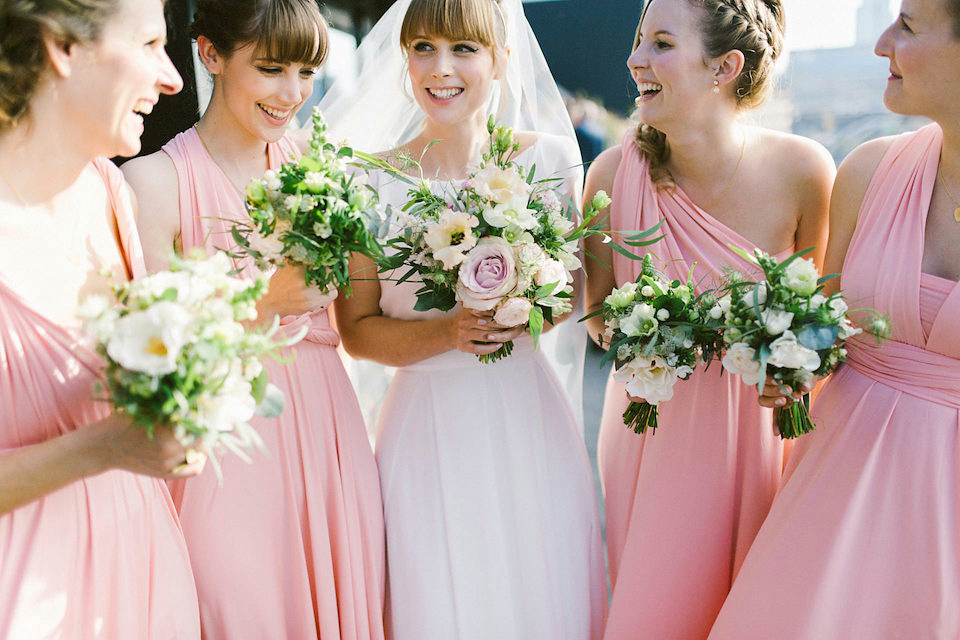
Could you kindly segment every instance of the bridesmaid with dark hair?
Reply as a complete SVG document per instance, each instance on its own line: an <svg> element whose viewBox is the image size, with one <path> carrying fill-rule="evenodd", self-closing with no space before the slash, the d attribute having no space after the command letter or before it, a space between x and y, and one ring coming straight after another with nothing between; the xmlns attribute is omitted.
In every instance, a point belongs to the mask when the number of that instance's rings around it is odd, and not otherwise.
<svg viewBox="0 0 960 640"><path fill-rule="evenodd" d="M615 230L645 229L662 222L663 240L649 248L668 277L686 280L690 268L703 288L715 287L727 266L751 272L751 266L730 248L759 248L783 258L800 248L814 247L813 259L820 264L826 244L828 198L835 167L825 148L807 139L744 124L739 116L760 103L771 89L774 66L782 50L784 15L781 0L651 0L644 9L628 64L639 93L636 114L641 126L626 135L621 146L603 152L587 174L586 198L602 188L611 194L610 226ZM621 419L629 401L622 383L609 379L598 445L599 464L606 500L606 535L613 596L604 637L611 639L660 638L705 639L777 490L785 447L773 430L771 410L757 405L757 391L715 365L676 384L674 398L659 405L659 429L637 436ZM598 309L613 288L635 279L641 265L615 253L598 239L589 238L587 268L587 311ZM596 316L587 324L593 338L603 334L603 321Z"/></svg>
<svg viewBox="0 0 960 640"><path fill-rule="evenodd" d="M286 394L286 408L278 419L256 419L252 423L265 442L266 455L255 454L252 465L232 456L223 459L223 487L210 469L193 482L171 485L196 573L204 638L343 638L377 640L383 638L384 540L382 511L376 466L357 401L336 349L339 339L324 309L331 299L304 285L303 269L283 268L272 274L269 291L257 309L265 323L280 315L284 331L308 330L289 363L266 362L270 377ZM172 250L232 248L231 220L245 217L243 191L249 180L298 157L305 145L289 128L299 108L311 94L315 73L327 54L327 28L314 0L199 0L192 30L201 61L213 77L212 99L196 126L176 136L156 154L123 165L142 205L141 223L148 268L165 267ZM239 262L242 272L252 277L258 273L252 262Z"/></svg>

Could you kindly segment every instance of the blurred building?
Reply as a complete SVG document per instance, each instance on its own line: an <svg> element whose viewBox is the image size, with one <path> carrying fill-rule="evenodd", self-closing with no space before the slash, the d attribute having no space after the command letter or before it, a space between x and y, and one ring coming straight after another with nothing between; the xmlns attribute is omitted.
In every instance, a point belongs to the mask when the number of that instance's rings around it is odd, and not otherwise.
<svg viewBox="0 0 960 640"><path fill-rule="evenodd" d="M863 0L857 14L857 28L854 46L791 52L787 67L781 79L777 98L764 110L765 124L789 130L817 140L826 146L838 162L856 146L868 139L918 128L929 122L924 118L893 114L884 107L882 97L889 73L889 61L874 54L874 45L878 37L893 19L887 0Z"/></svg>

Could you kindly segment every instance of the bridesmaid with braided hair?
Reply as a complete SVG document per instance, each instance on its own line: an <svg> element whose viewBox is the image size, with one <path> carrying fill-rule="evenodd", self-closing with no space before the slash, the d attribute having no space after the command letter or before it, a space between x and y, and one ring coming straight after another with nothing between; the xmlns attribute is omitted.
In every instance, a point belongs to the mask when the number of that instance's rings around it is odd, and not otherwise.
<svg viewBox="0 0 960 640"><path fill-rule="evenodd" d="M685 280L691 268L700 287L713 288L727 266L750 272L749 265L730 248L759 249L781 257L810 246L818 266L825 250L827 207L835 165L824 148L810 140L743 124L741 114L760 103L770 90L774 66L782 48L784 17L780 0L651 0L642 15L628 65L639 92L636 115L641 124L616 147L602 153L588 171L585 197L603 189L613 195L609 221L614 231L649 228L661 221L664 238L649 248L668 277ZM597 453L606 501L606 535L613 593L605 639L701 639L707 636L742 561L773 500L781 474L785 447L773 430L771 409L759 406L757 391L729 374L723 376L717 363L676 386L673 399L659 405L659 429L638 436L625 426L621 416L630 401L621 382L609 379ZM640 264L613 253L607 245L592 237L587 245L587 274L586 300L589 312L598 309L613 288L636 278ZM587 323L595 339L605 328L597 315ZM612 273L601 261L614 264Z"/></svg>

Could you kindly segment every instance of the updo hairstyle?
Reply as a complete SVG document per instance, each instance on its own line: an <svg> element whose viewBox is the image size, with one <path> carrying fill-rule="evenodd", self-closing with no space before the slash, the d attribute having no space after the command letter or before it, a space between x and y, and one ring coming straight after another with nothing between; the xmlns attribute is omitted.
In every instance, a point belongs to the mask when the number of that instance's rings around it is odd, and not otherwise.
<svg viewBox="0 0 960 640"><path fill-rule="evenodd" d="M47 69L48 63L44 42L45 35L66 47L78 43L96 42L99 38L104 26L117 10L117 0L1 0L0 5L0 66L0 134L14 127L29 114L29 106L38 85Z"/></svg>
<svg viewBox="0 0 960 640"><path fill-rule="evenodd" d="M702 35L705 59L713 59L733 50L739 50L744 56L744 67L733 85L738 108L752 108L762 103L772 89L775 64L782 52L785 27L784 9L780 0L685 0L701 12L700 29ZM673 179L665 165L670 155L665 134L645 124L639 124L634 140L641 152L648 157L651 178L661 189L674 186ZM638 27L633 49L639 45L640 32ZM640 21L641 26L650 3L648 2ZM953 3L960 5L960 0L948 0Z"/></svg>

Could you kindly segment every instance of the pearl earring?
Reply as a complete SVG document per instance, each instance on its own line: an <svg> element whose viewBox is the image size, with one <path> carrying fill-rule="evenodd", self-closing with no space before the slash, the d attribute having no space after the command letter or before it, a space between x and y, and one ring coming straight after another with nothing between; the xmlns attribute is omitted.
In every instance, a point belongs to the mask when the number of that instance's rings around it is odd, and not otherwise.
<svg viewBox="0 0 960 640"><path fill-rule="evenodd" d="M720 91L719 86L719 81L716 79L714 79L713 84L712 92L715 94L719 94Z"/></svg>

